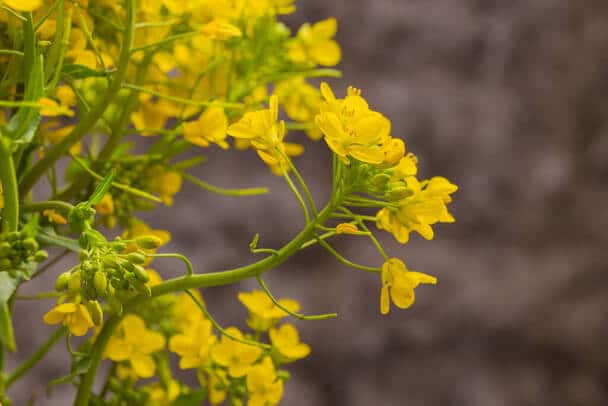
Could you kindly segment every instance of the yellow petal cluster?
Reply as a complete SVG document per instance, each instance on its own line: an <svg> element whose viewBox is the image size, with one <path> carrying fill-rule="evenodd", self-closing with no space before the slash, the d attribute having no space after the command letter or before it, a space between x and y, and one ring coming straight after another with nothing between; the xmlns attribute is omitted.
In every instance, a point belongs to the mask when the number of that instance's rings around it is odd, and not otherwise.
<svg viewBox="0 0 608 406"><path fill-rule="evenodd" d="M238 297L239 301L249 310L249 317L247 321L248 325L253 329L257 331L265 331L276 324L278 321L287 315L287 313L275 305L265 292L258 290L254 290L250 292L239 292ZM278 302L284 307L293 312L297 312L301 306L297 301L290 299L279 299Z"/></svg>
<svg viewBox="0 0 608 406"><path fill-rule="evenodd" d="M277 328L271 328L269 331L269 336L272 344L285 361L294 361L305 357L310 354L310 348L307 344L300 342L299 334L296 328L292 324L286 323Z"/></svg>
<svg viewBox="0 0 608 406"><path fill-rule="evenodd" d="M86 306L80 303L70 303L72 302L59 304L52 309L43 316L43 319L46 324L56 324L63 323L63 325L67 327L71 334L75 336L82 336L86 334L89 328L93 328L94 324L90 314Z"/></svg>
<svg viewBox="0 0 608 406"><path fill-rule="evenodd" d="M311 25L307 23L303 24L298 31L297 36L288 45L288 55L294 62L301 63L310 63L314 65L333 66L339 63L341 56L341 50L337 42L333 38L337 31L337 22L335 18L329 18Z"/></svg>
<svg viewBox="0 0 608 406"><path fill-rule="evenodd" d="M283 395L283 382L277 379L275 368L270 357L265 357L260 363L252 367L250 372L248 373L246 382L249 395L248 406L273 406L279 403Z"/></svg>
<svg viewBox="0 0 608 406"><path fill-rule="evenodd" d="M383 264L381 272L382 285L380 299L380 308L382 314L388 314L390 310L390 300L396 306L403 309L409 308L415 302L415 294L414 289L420 284L436 284L437 280L435 277L422 273L409 271L401 260L397 258L391 258Z"/></svg>
<svg viewBox="0 0 608 406"><path fill-rule="evenodd" d="M223 335L220 342L213 347L211 351L211 355L214 361L220 365L227 368L228 375L234 378L238 378L247 375L249 371L258 358L261 356L262 352L261 348L239 342ZM242 332L235 327L229 327L226 330L230 335L240 339L244 338Z"/></svg>

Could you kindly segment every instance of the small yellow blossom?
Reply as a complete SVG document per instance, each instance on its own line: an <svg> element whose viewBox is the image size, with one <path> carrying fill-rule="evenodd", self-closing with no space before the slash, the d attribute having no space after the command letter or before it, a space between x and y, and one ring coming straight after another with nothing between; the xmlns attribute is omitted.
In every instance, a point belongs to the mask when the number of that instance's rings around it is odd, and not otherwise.
<svg viewBox="0 0 608 406"><path fill-rule="evenodd" d="M52 209L46 209L41 213L46 217L47 217L50 222L58 224L63 225L67 224L67 219L63 216Z"/></svg>
<svg viewBox="0 0 608 406"><path fill-rule="evenodd" d="M148 378L154 375L156 369L156 365L151 355L153 353L162 350L165 345L165 339L163 335L157 332L147 329L143 320L136 315L128 314L124 318L107 345L105 355L112 360L117 362L128 361L131 367L137 376L143 378Z"/></svg>
<svg viewBox="0 0 608 406"><path fill-rule="evenodd" d="M40 115L48 117L55 117L64 115L67 116L74 116L74 112L66 106L61 105L54 100L47 97L43 97L37 100L40 107Z"/></svg>
<svg viewBox="0 0 608 406"><path fill-rule="evenodd" d="M420 183L415 177L409 176L406 181L408 189L412 190L412 195L405 198L399 202L399 209L385 208L381 209L376 215L378 228L388 231L401 243L406 243L409 239L409 233L415 231L428 240L434 238L434 232L431 225L439 222L450 223L455 222L454 217L447 211L447 205L451 200L450 194L454 193L459 188L443 177L436 177Z"/></svg>
<svg viewBox="0 0 608 406"><path fill-rule="evenodd" d="M340 62L341 56L341 51L337 42L331 38L335 36L337 29L337 23L335 18L329 18L311 25L306 23L301 26L295 38L288 43L288 54L291 60L298 63L310 62L326 66L333 66Z"/></svg>
<svg viewBox="0 0 608 406"><path fill-rule="evenodd" d="M278 97L288 117L298 122L305 123L314 123L315 115L319 112L319 108L321 101L321 94L317 88L307 83L302 75L294 78L280 82L275 85L274 92ZM322 136L321 131L315 126L306 129L306 134L313 140L319 140Z"/></svg>
<svg viewBox="0 0 608 406"><path fill-rule="evenodd" d="M201 29L201 33L206 36L212 39L222 41L237 37L243 36L241 30L237 27L224 20L216 19L204 25Z"/></svg>
<svg viewBox="0 0 608 406"><path fill-rule="evenodd" d="M159 194L160 197L164 204L168 206L172 206L174 201L173 197L180 191L183 183L182 175L179 173L166 168L160 165L158 165L150 169L147 174L149 178L149 183L151 190Z"/></svg>
<svg viewBox="0 0 608 406"><path fill-rule="evenodd" d="M347 96L343 99L336 99L332 90L326 83L321 83L321 92L326 101L321 103L320 113L316 116L315 121L325 136L325 140L330 148L343 162L348 163L348 156L370 164L381 164L385 159L385 154L382 147L390 141L390 132L391 124L389 120L380 113L370 110L367 101L360 95L361 91L349 86Z"/></svg>
<svg viewBox="0 0 608 406"><path fill-rule="evenodd" d="M174 329L185 334L187 334L192 325L196 324L202 318L200 309L190 296L184 293L176 295L175 300L173 303L172 310L171 324ZM196 297L199 302L204 304L203 299L198 290L191 290L190 292Z"/></svg>
<svg viewBox="0 0 608 406"><path fill-rule="evenodd" d="M262 353L261 348L235 341L226 336L222 336L220 343L214 346L211 351L211 355L214 361L220 365L226 367L229 375L234 378L239 378L245 376L251 368L253 363L259 358ZM242 339L243 335L236 327L229 327L226 331L233 336Z"/></svg>
<svg viewBox="0 0 608 406"><path fill-rule="evenodd" d="M180 356L179 366L181 369L198 368L204 365L208 358L210 349L216 341L216 337L212 334L212 326L211 321L201 318L194 324L190 325L188 330L181 334L174 335L169 342L169 349Z"/></svg>
<svg viewBox="0 0 608 406"><path fill-rule="evenodd" d="M271 328L269 331L269 336L272 344L283 357L288 361L294 361L308 356L310 352L310 348L307 344L300 342L298 331L292 324L286 323L277 328Z"/></svg>
<svg viewBox="0 0 608 406"><path fill-rule="evenodd" d="M388 314L390 310L390 305L389 296L395 306L403 309L407 309L414 303L415 297L414 289L420 284L436 284L438 280L434 277L423 273L409 271L401 260L397 258L391 258L383 264L381 272L382 285L380 299L380 308L382 314Z"/></svg>
<svg viewBox="0 0 608 406"><path fill-rule="evenodd" d="M253 329L257 331L266 331L284 317L288 315L287 313L275 305L265 292L258 290L254 290L250 292L239 292L238 297L239 301L249 310L249 316L247 320L248 325ZM279 299L278 302L284 307L293 312L297 312L301 306L297 301L290 299Z"/></svg>
<svg viewBox="0 0 608 406"><path fill-rule="evenodd" d="M209 400L212 405L218 405L224 402L226 397L227 393L226 389L228 385L228 381L227 374L224 370L220 369L214 369L209 371L208 384Z"/></svg>
<svg viewBox="0 0 608 406"><path fill-rule="evenodd" d="M228 144L225 140L227 136L228 120L222 107L210 107L201 114L198 119L184 124L184 138L191 143L203 147L208 147L211 143L215 143L223 149L228 149Z"/></svg>
<svg viewBox="0 0 608 406"><path fill-rule="evenodd" d="M111 194L110 193L106 193L95 207L96 210L99 215L105 216L112 215L114 212L114 202Z"/></svg>
<svg viewBox="0 0 608 406"><path fill-rule="evenodd" d="M63 323L74 336L82 336L86 334L89 328L93 328L94 324L90 314L86 306L80 303L64 303L59 304L44 315L43 319L46 324L54 324Z"/></svg>
<svg viewBox="0 0 608 406"><path fill-rule="evenodd" d="M174 400L180 395L181 391L181 386L179 382L173 379L171 379L163 385L159 382L155 382L142 388L143 390L149 394L149 398L155 406L167 406L171 405Z"/></svg>
<svg viewBox="0 0 608 406"><path fill-rule="evenodd" d="M398 138L392 138L382 146L382 148L384 155L384 159L383 164L391 166L398 164L405 154L405 145L404 141Z"/></svg>
<svg viewBox="0 0 608 406"><path fill-rule="evenodd" d="M43 2L42 0L4 0L3 3L14 10L19 11L24 11L24 12L36 10L42 6Z"/></svg>
<svg viewBox="0 0 608 406"><path fill-rule="evenodd" d="M261 363L255 365L247 375L247 388L249 393L248 406L274 406L279 403L283 395L283 382L277 378L276 371L271 359L265 356Z"/></svg>
<svg viewBox="0 0 608 406"><path fill-rule="evenodd" d="M42 139L48 142L53 145L58 143L66 137L76 127L73 125L63 125L61 121L57 119L49 119L40 126L40 135ZM70 148L70 152L76 155L80 154L81 150L81 143L77 142Z"/></svg>

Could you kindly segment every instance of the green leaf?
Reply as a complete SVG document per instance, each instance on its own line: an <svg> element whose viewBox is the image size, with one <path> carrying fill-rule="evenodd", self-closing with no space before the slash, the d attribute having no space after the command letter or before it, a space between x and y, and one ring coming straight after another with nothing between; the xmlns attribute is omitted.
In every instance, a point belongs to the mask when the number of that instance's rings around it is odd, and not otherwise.
<svg viewBox="0 0 608 406"><path fill-rule="evenodd" d="M79 244L77 240L62 236L55 233L54 229L50 228L44 228L39 231L36 237L39 242L44 245L59 246L70 250L79 253L82 249Z"/></svg>
<svg viewBox="0 0 608 406"><path fill-rule="evenodd" d="M62 70L62 74L69 77L71 79L81 79L93 77L107 77L111 75L116 69L100 70L94 70L83 65L75 64L65 64Z"/></svg>
<svg viewBox="0 0 608 406"><path fill-rule="evenodd" d="M206 391L202 389L197 390L186 394L182 394L172 402L170 406L200 406L206 397Z"/></svg>
<svg viewBox="0 0 608 406"><path fill-rule="evenodd" d="M116 173L114 169L112 169L109 175L106 176L96 188L95 190L88 200L87 204L93 206L99 203L102 199L111 186Z"/></svg>
<svg viewBox="0 0 608 406"><path fill-rule="evenodd" d="M18 280L12 277L6 272L0 272L0 341L9 348L13 353L16 349L16 343L15 343L11 316L8 302L18 286Z"/></svg>

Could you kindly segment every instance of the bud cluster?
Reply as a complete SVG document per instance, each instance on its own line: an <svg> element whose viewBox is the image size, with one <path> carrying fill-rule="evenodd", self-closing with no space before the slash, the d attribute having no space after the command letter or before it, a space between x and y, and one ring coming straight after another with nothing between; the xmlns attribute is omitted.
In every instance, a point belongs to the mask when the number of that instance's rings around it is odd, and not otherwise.
<svg viewBox="0 0 608 406"><path fill-rule="evenodd" d="M160 240L153 236L145 236L126 241L117 236L112 242L108 242L102 234L92 229L87 229L81 235L79 242L83 250L79 253L80 264L59 276L55 285L57 291L64 292L73 297L81 296L90 301L105 298L114 312L121 313L121 302L139 292L149 292L149 288L146 284L150 278L144 266L146 255L143 250L157 248L160 244ZM126 253L127 249L134 249L134 251Z"/></svg>
<svg viewBox="0 0 608 406"><path fill-rule="evenodd" d="M388 168L380 168L376 166L364 163L354 162L347 168L348 172L345 179L351 192L361 192L381 199L387 202L397 202L413 194L412 190L408 188L407 183L402 177L398 176L394 167Z"/></svg>
<svg viewBox="0 0 608 406"><path fill-rule="evenodd" d="M42 262L47 259L48 255L46 251L40 250L38 243L27 231L18 231L0 234L0 271L8 271L11 277L16 277L19 272L25 272L29 264Z"/></svg>

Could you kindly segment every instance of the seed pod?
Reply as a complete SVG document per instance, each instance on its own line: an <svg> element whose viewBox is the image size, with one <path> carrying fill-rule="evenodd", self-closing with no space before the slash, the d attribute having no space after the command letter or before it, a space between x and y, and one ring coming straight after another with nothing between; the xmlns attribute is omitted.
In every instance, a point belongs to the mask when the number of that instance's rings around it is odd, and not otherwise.
<svg viewBox="0 0 608 406"><path fill-rule="evenodd" d="M137 279L143 282L148 282L149 280L149 276L146 270L140 265L134 265L133 270L134 275L138 278Z"/></svg>
<svg viewBox="0 0 608 406"><path fill-rule="evenodd" d="M80 292L81 286L81 276L80 271L77 271L72 273L69 277L67 285L68 289L69 292L73 294L78 293Z"/></svg>
<svg viewBox="0 0 608 406"><path fill-rule="evenodd" d="M161 246L163 241L159 238L153 235L146 235L141 237L136 238L135 243L142 249L155 249Z"/></svg>
<svg viewBox="0 0 608 406"><path fill-rule="evenodd" d="M90 314L94 324L97 326L101 325L103 321L103 312L101 307L98 301L94 300L93 300L86 302L86 307Z"/></svg>
<svg viewBox="0 0 608 406"><path fill-rule="evenodd" d="M93 280L93 284L99 296L104 296L108 285L107 278L104 272L100 271L96 271L94 275Z"/></svg>

